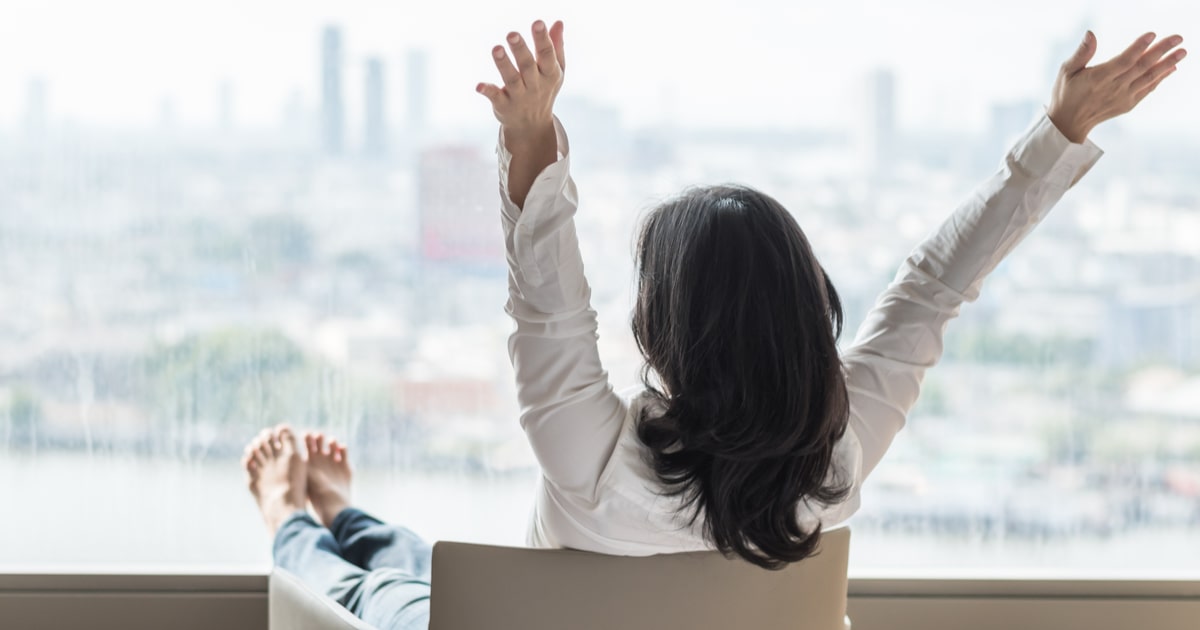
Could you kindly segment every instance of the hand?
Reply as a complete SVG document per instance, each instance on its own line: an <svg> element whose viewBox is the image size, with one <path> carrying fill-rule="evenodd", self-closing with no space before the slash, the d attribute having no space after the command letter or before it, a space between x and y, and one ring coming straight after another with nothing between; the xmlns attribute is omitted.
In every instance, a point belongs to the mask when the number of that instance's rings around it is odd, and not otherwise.
<svg viewBox="0 0 1200 630"><path fill-rule="evenodd" d="M557 21L548 31L544 22L540 20L532 25L532 35L536 56L517 32L508 33L508 43L512 51L512 59L507 55L504 46L496 46L492 51L494 61L504 83L503 87L485 83L478 84L476 90L491 101L495 116L506 130L506 136L553 128L553 105L563 82L565 66L563 42L563 22Z"/></svg>
<svg viewBox="0 0 1200 630"><path fill-rule="evenodd" d="M1086 67L1098 48L1095 35L1089 30L1082 44L1073 56L1063 64L1057 78L1048 112L1050 119L1071 142L1083 143L1094 126L1132 110L1169 75L1175 72L1177 64L1188 54L1184 49L1174 50L1184 41L1178 34L1155 43L1155 33L1149 33L1140 38L1122 53L1107 62L1091 67Z"/></svg>
<svg viewBox="0 0 1200 630"><path fill-rule="evenodd" d="M565 66L562 22L558 21L548 30L540 19L532 27L536 58L518 32L509 33L508 40L516 66L509 58L503 46L493 48L493 59L504 82L504 87L483 83L478 84L476 90L488 98L501 125L503 141L512 158L508 169L507 192L512 202L521 210L537 175L558 159L558 144L553 119L553 108L556 97L562 85Z"/></svg>

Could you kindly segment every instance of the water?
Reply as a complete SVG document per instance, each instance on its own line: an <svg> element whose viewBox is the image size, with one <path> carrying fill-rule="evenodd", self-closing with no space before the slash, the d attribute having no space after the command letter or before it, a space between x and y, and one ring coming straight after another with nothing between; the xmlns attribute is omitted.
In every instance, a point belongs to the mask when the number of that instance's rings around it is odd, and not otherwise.
<svg viewBox="0 0 1200 630"><path fill-rule="evenodd" d="M51 454L0 460L0 505L7 506L0 518L0 567L123 569L172 567L188 570L264 570L270 566L270 540L237 462L223 461L188 464L137 458L90 457L84 454ZM486 479L465 476L417 474L367 470L357 472L354 501L382 518L403 523L429 539L449 539L512 545L523 544L534 480L532 475Z"/></svg>
<svg viewBox="0 0 1200 630"><path fill-rule="evenodd" d="M264 572L270 568L270 541L236 461L181 462L77 453L56 453L0 457L0 571L135 571ZM932 533L887 533L856 527L852 547L852 574L898 574L999 576L1200 577L1200 532L1193 530L1144 530L1108 537L1078 537L1043 541L1008 537L937 536ZM533 473L499 477L370 470L356 471L355 503L382 518L407 525L426 538L512 545L523 544L534 485Z"/></svg>

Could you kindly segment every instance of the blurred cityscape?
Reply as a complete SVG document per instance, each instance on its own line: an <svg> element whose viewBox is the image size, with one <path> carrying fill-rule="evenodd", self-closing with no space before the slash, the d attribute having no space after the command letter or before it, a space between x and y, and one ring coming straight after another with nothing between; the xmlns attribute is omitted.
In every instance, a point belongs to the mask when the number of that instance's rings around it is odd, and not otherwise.
<svg viewBox="0 0 1200 630"><path fill-rule="evenodd" d="M529 474L536 466L521 434L507 353L506 272L500 229L493 129L447 131L429 125L429 53L415 49L402 58L347 58L343 30L332 25L319 34L314 94L293 93L273 127L239 126L235 85L214 85L214 124L200 129L176 124L169 100L146 128L117 132L56 123L47 80L30 80L23 124L0 134L0 456L67 452L186 461L235 460L258 429L278 421L333 430L354 445L360 466L486 475ZM929 374L921 403L864 496L863 529L1035 538L1069 535L1115 536L1131 530L1171 529L1200 534L1200 248L1200 148L1164 138L1126 137L1117 125L1106 144L1107 157L985 286L984 297L949 327L944 362ZM1006 146L1040 113L1041 95L992 105L989 128L972 136L898 126L896 96L905 88L893 70L882 68L865 77L860 128L763 130L627 126L616 108L595 100L565 96L558 111L569 132L582 205L577 221L601 325L602 354L616 387L635 384L640 361L629 334L632 236L639 214L667 195L693 184L737 180L766 190L793 210L847 303L851 333L908 251L998 166ZM405 118L392 119L393 99L404 104ZM352 90L361 111L346 110Z"/></svg>

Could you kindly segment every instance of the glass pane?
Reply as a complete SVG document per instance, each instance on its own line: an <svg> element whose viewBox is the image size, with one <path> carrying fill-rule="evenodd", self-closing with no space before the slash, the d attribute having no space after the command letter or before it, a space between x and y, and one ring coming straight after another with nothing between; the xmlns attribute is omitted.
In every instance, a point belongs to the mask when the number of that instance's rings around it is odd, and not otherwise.
<svg viewBox="0 0 1200 630"><path fill-rule="evenodd" d="M356 468L356 503L432 538L522 544L537 470L520 428L507 352L506 278L496 192L494 119L472 86L495 75L487 51L508 31L539 15L567 20L570 69L558 112L569 130L583 206L577 220L601 326L601 353L617 388L636 383L640 360L629 333L632 233L642 211L688 185L738 180L769 192L796 213L846 302L850 335L910 248L997 166L1008 143L1042 110L1057 68L1086 28L1097 31L1104 59L1146 29L1200 34L1200 9L1177 2L820 2L754 0L718 9L677 13L673 5L616 0L603 6L469 0L421 5L348 0L331 13L308 3L282 3L16 0L0 16L0 501L14 517L0 519L0 568L65 566L263 568L270 548L237 462L243 446L260 428L280 421L330 431L349 443ZM949 326L944 362L929 373L920 405L865 491L854 544L854 569L1175 573L1200 566L1200 259L1192 235L1200 233L1200 141L1193 120L1198 84L1181 80L1166 83L1138 112L1093 134L1109 153L987 283L982 297Z"/></svg>

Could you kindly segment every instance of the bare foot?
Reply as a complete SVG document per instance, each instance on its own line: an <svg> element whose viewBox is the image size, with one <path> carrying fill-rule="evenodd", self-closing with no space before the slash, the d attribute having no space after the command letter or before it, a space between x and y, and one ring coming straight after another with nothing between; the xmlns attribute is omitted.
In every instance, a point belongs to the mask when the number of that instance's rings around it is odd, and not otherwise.
<svg viewBox="0 0 1200 630"><path fill-rule="evenodd" d="M295 512L304 510L306 497L306 465L297 446L295 437L289 426L280 424L273 429L264 429L246 448L243 459L243 464L249 476L249 487L257 502L273 537L281 525Z"/></svg>
<svg viewBox="0 0 1200 630"><path fill-rule="evenodd" d="M326 527L330 527L338 513L350 506L350 495L352 474L345 446L319 432L305 433L304 439L308 457L307 488L309 502L320 520Z"/></svg>

